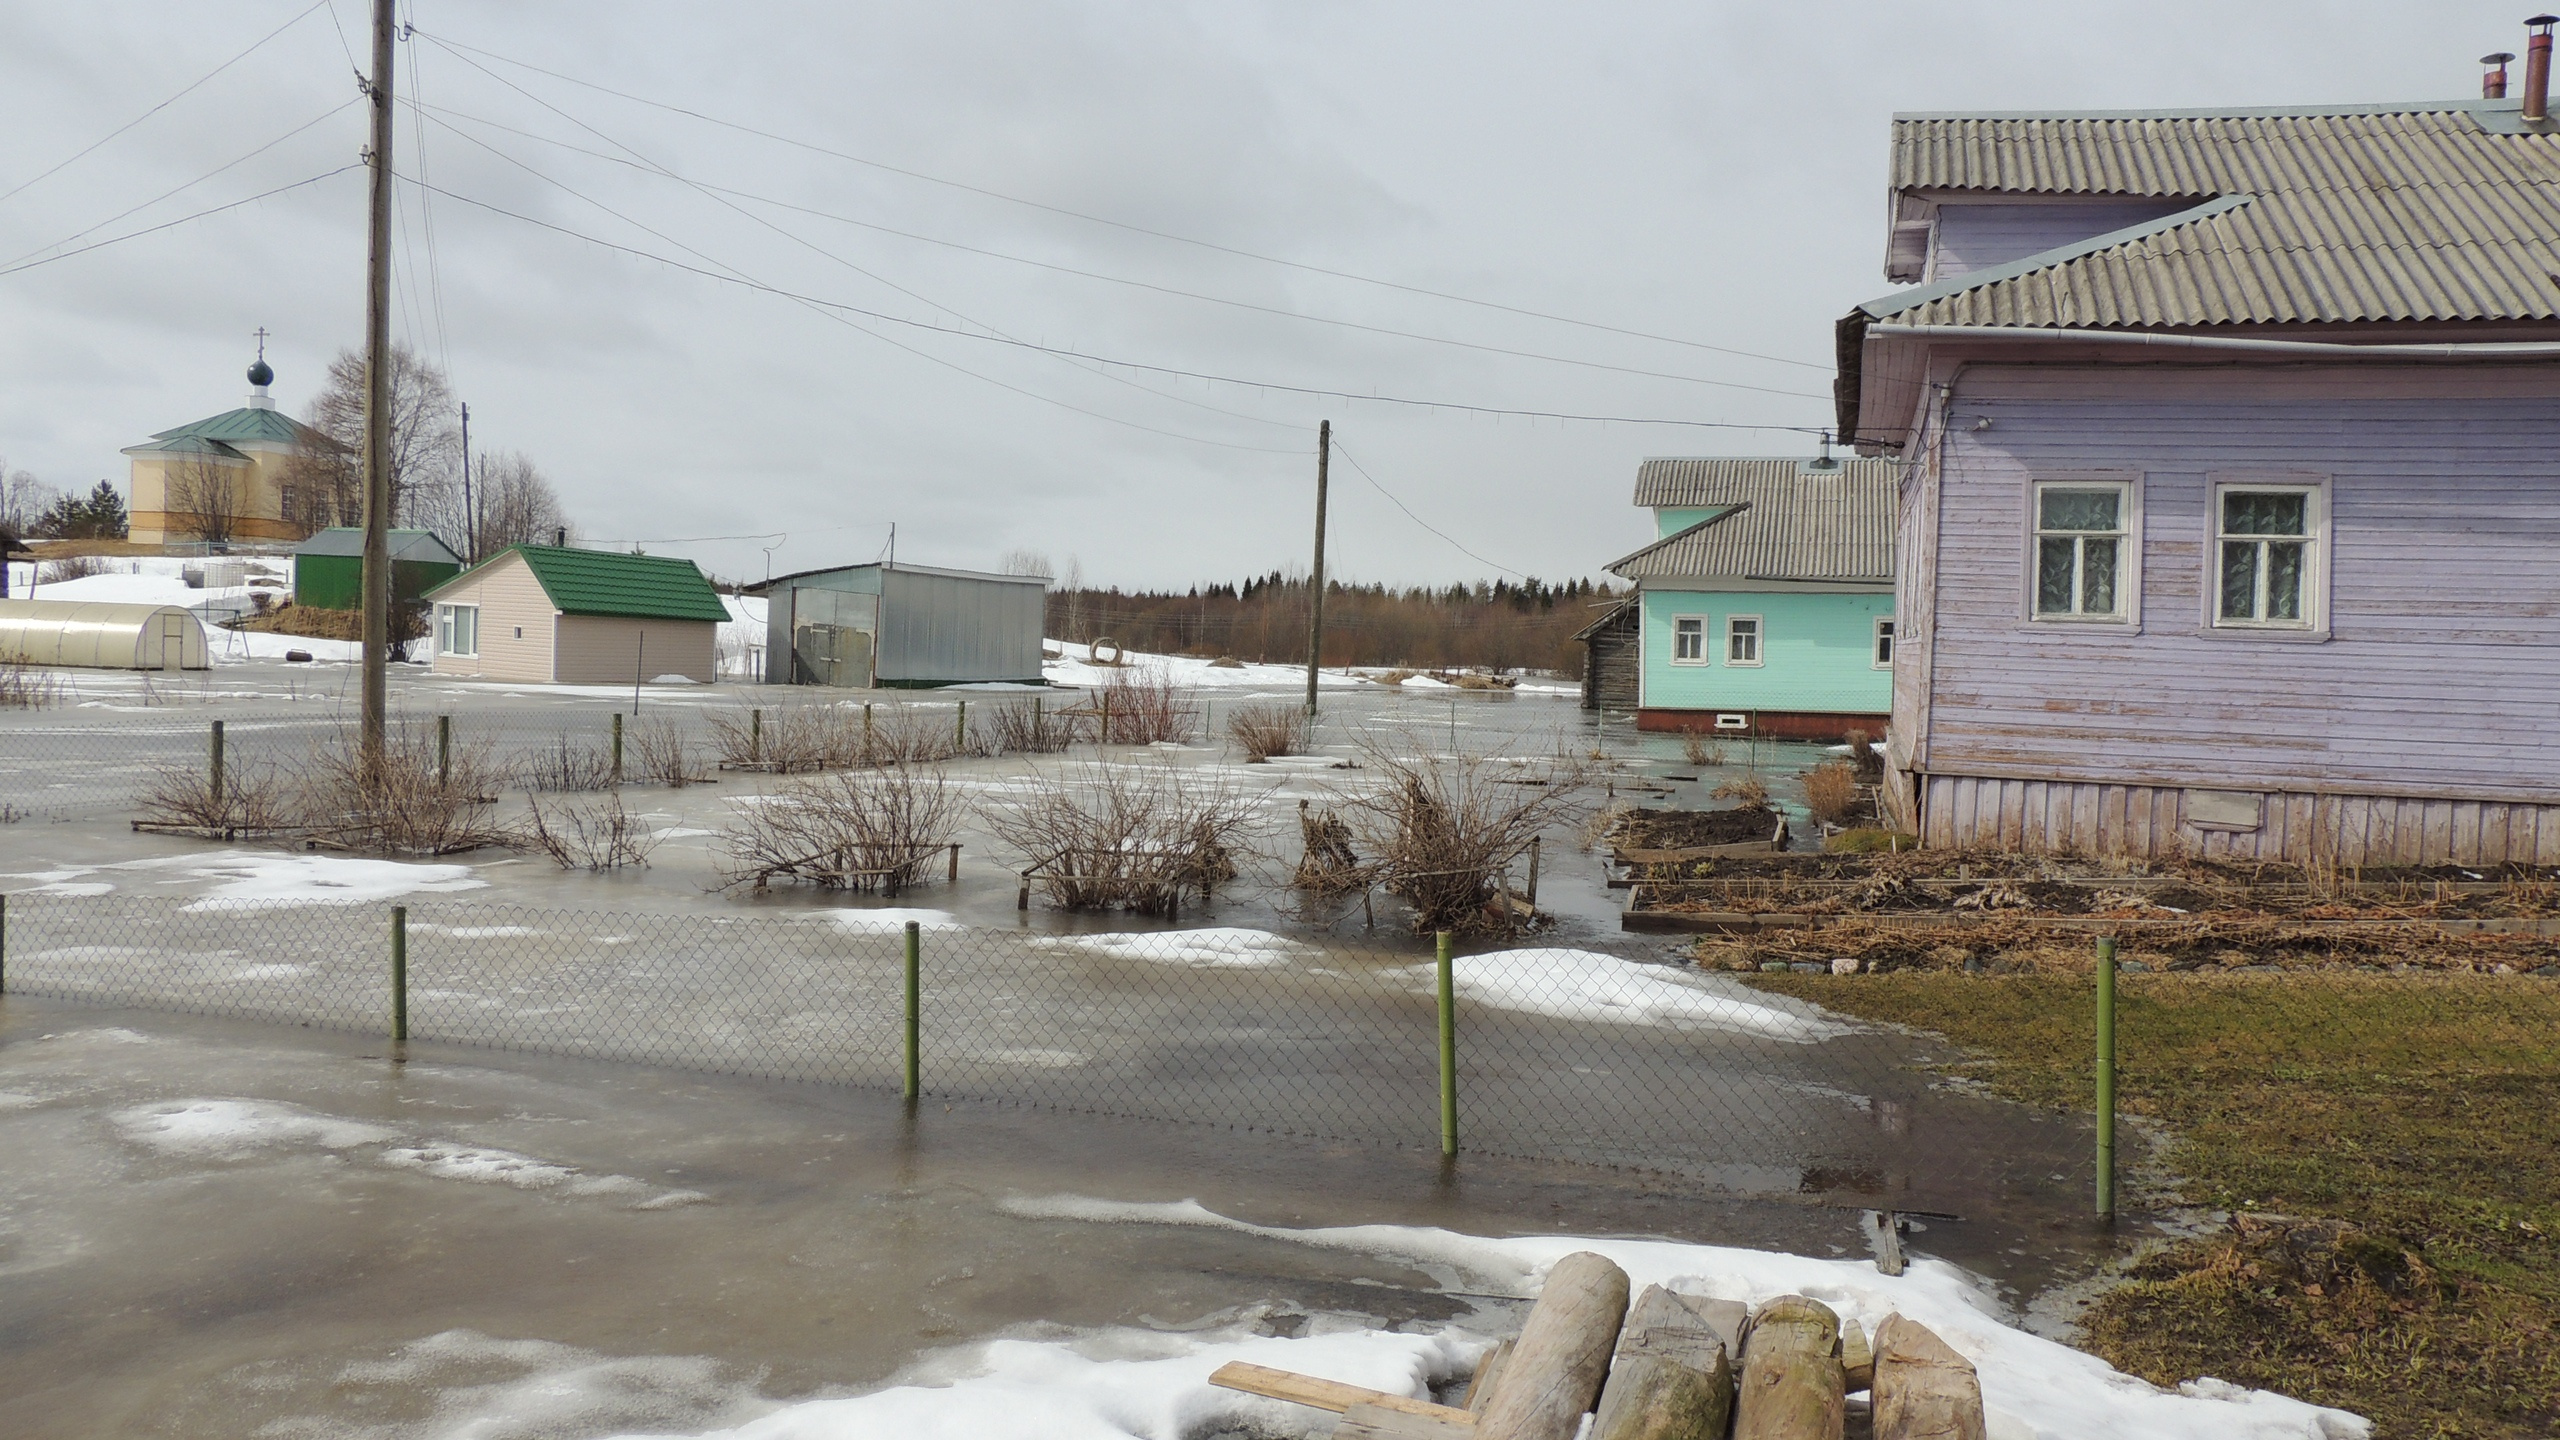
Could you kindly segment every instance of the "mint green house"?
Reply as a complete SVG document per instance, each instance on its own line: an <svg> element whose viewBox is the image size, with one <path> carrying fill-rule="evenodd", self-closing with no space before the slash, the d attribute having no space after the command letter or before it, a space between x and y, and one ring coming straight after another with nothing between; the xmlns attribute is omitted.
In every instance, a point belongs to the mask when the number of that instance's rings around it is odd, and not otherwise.
<svg viewBox="0 0 2560 1440"><path fill-rule="evenodd" d="M1652 459L1640 466L1634 503L1654 510L1659 539L1607 567L1636 586L1634 599L1593 631L1594 693L1627 693L1624 676L1611 683L1598 636L1607 626L1620 636L1616 664L1630 667L1640 730L1723 730L1835 742L1854 729L1880 740L1891 710L1896 479L1889 461L1862 459Z"/></svg>

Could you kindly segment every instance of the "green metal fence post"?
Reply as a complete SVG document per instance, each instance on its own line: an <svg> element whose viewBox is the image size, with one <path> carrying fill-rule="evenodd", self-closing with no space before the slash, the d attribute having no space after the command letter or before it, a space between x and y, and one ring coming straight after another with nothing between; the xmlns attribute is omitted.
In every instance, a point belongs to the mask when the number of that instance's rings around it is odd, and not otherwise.
<svg viewBox="0 0 2560 1440"><path fill-rule="evenodd" d="M1438 1006L1438 1049L1441 1151L1444 1157L1454 1157L1458 1149L1457 1089L1452 942L1451 931L1441 930L1436 937L1437 1002Z"/></svg>
<svg viewBox="0 0 2560 1440"><path fill-rule="evenodd" d="M624 729L622 713L617 710L611 716L611 768L612 782L618 786L624 781Z"/></svg>
<svg viewBox="0 0 2560 1440"><path fill-rule="evenodd" d="M408 1040L407 911L405 906L393 906L391 913L391 1013L390 1038L397 1043Z"/></svg>
<svg viewBox="0 0 2560 1440"><path fill-rule="evenodd" d="M910 920L903 926L905 986L904 1098L912 1103L920 1097L920 923Z"/></svg>
<svg viewBox="0 0 2560 1440"><path fill-rule="evenodd" d="M211 722L209 746L209 767L208 788L214 814L218 817L224 808L225 778L225 722L219 718Z"/></svg>
<svg viewBox="0 0 2560 1440"><path fill-rule="evenodd" d="M965 751L967 743L967 701L963 699L957 703L957 716L955 730L955 751Z"/></svg>
<svg viewBox="0 0 2560 1440"><path fill-rule="evenodd" d="M437 716L438 783L440 788L450 788L452 720L451 714Z"/></svg>
<svg viewBox="0 0 2560 1440"><path fill-rule="evenodd" d="M2112 1221L2116 1212L2116 938L2104 935L2097 940L2096 1079L2097 1140L2096 1209L2100 1218Z"/></svg>

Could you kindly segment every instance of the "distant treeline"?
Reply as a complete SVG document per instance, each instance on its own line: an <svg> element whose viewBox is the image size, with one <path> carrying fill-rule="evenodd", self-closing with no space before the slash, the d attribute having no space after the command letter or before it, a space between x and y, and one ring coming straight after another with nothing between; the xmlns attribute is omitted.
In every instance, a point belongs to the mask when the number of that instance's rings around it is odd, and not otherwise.
<svg viewBox="0 0 2560 1440"><path fill-rule="evenodd" d="M1571 638L1594 620L1617 593L1588 579L1551 584L1533 578L1432 589L1327 583L1323 664L1434 669L1474 667L1579 673L1583 648ZM1055 587L1048 596L1048 634L1082 643L1106 637L1134 650L1258 661L1305 663L1310 588L1304 579L1276 572L1238 585L1215 584L1183 594Z"/></svg>

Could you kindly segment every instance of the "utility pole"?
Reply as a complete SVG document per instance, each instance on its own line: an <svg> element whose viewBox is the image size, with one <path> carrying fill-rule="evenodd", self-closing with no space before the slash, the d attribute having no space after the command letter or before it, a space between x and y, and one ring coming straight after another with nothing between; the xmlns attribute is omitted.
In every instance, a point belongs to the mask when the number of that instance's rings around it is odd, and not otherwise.
<svg viewBox="0 0 2560 1440"><path fill-rule="evenodd" d="M362 584L363 666L359 765L368 782L380 776L385 744L391 579L387 534L391 501L389 415L390 387L389 294L394 0L373 0L373 72L369 92L371 110L369 242L366 317L366 372Z"/></svg>
<svg viewBox="0 0 2560 1440"><path fill-rule="evenodd" d="M1305 712L1312 719L1318 712L1317 698L1323 628L1323 605L1325 589L1325 534L1331 423L1328 419L1320 422L1318 463L1316 477L1315 535L1311 591L1307 685Z"/></svg>
<svg viewBox="0 0 2560 1440"><path fill-rule="evenodd" d="M464 557L466 563L476 563L477 531L478 514L473 497L469 435L469 414L467 402L460 405L462 463L462 482L466 527Z"/></svg>

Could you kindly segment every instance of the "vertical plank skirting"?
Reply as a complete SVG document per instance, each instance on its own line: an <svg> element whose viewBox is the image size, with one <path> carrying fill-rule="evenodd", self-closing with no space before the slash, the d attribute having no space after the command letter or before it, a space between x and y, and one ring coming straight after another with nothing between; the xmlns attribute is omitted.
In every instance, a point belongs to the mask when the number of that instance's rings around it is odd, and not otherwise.
<svg viewBox="0 0 2560 1440"><path fill-rule="evenodd" d="M2263 800L2258 830L2199 829L2185 824L2183 788L1921 775L1914 790L1922 802L1922 844L1942 848L1990 848L2029 852L2163 857L2184 854L2225 861L2333 862L2342 866L2560 864L2560 804L2270 792Z"/></svg>

